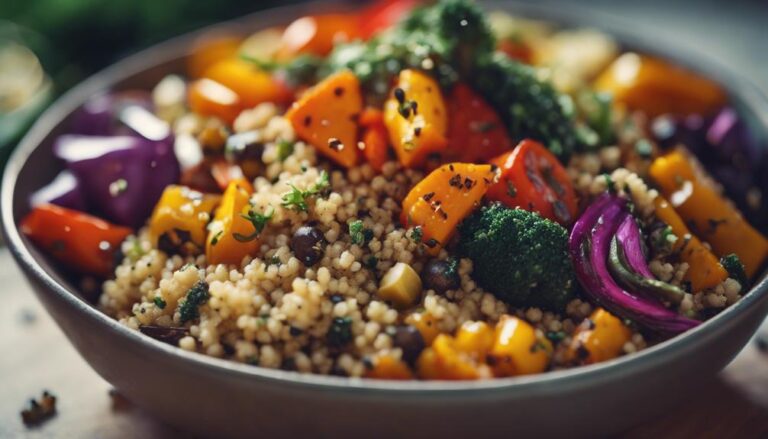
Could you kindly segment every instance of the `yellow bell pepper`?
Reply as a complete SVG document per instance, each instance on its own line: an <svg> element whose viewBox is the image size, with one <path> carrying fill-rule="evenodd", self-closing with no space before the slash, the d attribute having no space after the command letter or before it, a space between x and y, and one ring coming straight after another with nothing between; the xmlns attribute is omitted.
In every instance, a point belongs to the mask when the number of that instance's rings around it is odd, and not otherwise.
<svg viewBox="0 0 768 439"><path fill-rule="evenodd" d="M420 313L414 313L405 318L405 322L417 328L419 331L426 345L430 345L440 333L440 332L437 326L437 321L433 315L427 312Z"/></svg>
<svg viewBox="0 0 768 439"><path fill-rule="evenodd" d="M447 146L447 135L448 120L447 107L437 82L426 74L415 70L402 70L397 82L384 106L384 120L391 140L400 162L406 167L411 168L421 166L430 154L436 152L444 150Z"/></svg>
<svg viewBox="0 0 768 439"><path fill-rule="evenodd" d="M750 225L734 207L697 175L687 156L678 150L654 160L649 170L651 176L674 208L700 239L710 244L717 255L721 257L733 253L737 254L743 263L748 276L752 278L768 256L768 240Z"/></svg>
<svg viewBox="0 0 768 439"><path fill-rule="evenodd" d="M611 93L615 103L626 106L631 109L640 110L652 117L665 113L682 114L698 114L707 115L715 112L726 103L726 93L718 84L695 73L655 58L634 53L626 53L618 58L595 80L594 87L596 91Z"/></svg>
<svg viewBox="0 0 768 439"><path fill-rule="evenodd" d="M149 222L149 234L153 245L157 246L159 241L166 240L183 254L197 254L204 248L206 237L206 227L214 210L221 200L219 195L201 193L185 186L171 185L165 189L153 212ZM188 235L188 240L184 238Z"/></svg>
<svg viewBox="0 0 768 439"><path fill-rule="evenodd" d="M591 364L609 360L617 357L621 354L624 344L630 340L632 332L621 320L602 308L597 308L590 316L582 322L576 330L567 351L566 358L569 363Z"/></svg>
<svg viewBox="0 0 768 439"><path fill-rule="evenodd" d="M425 379L442 380L473 380L493 377L490 369L483 359L479 359L471 352L465 352L459 349L454 338L445 334L439 334L431 346L423 351L417 361L417 367L420 377Z"/></svg>
<svg viewBox="0 0 768 439"><path fill-rule="evenodd" d="M693 292L699 292L706 289L715 287L727 279L728 273L711 251L706 247L702 243L697 237L692 234L686 225L668 201L659 195L655 200L655 212L657 218L668 225L677 239L673 247L674 251L678 252L681 260L689 264L689 269L686 273L684 280L690 282Z"/></svg>
<svg viewBox="0 0 768 439"><path fill-rule="evenodd" d="M396 380L408 380L413 379L413 374L411 370L404 361L393 358L391 355L386 354L376 356L373 360L373 368L367 371L364 376L367 378Z"/></svg>
<svg viewBox="0 0 768 439"><path fill-rule="evenodd" d="M206 256L209 264L240 264L244 257L256 253L260 244L258 238L252 239L244 242L237 239L236 235L248 236L253 234L255 225L241 216L248 213L250 197L254 190L251 184L243 178L231 181L223 194L221 205L216 211L214 219L209 226L209 231L206 246Z"/></svg>
<svg viewBox="0 0 768 439"><path fill-rule="evenodd" d="M496 327L493 345L488 355L488 360L496 376L511 376L540 373L545 371L549 365L553 350L551 342L543 336L537 336L535 329L528 323L518 318L506 315L502 317Z"/></svg>

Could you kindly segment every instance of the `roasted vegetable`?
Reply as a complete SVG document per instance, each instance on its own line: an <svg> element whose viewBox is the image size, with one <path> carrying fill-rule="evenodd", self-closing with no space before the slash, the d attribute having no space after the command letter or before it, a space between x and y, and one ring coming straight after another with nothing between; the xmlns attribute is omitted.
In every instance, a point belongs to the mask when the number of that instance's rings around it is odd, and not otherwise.
<svg viewBox="0 0 768 439"><path fill-rule="evenodd" d="M358 125L355 120L361 113L363 104L358 80L350 71L342 71L327 78L306 92L289 110L285 116L292 124L298 136L312 145L322 154L348 169L358 162Z"/></svg>
<svg viewBox="0 0 768 439"><path fill-rule="evenodd" d="M409 265L402 262L398 262L391 268L387 272L382 278L377 292L377 296L384 300L388 301L398 308L406 308L412 304L420 297L422 290L422 282L417 272Z"/></svg>
<svg viewBox="0 0 768 439"><path fill-rule="evenodd" d="M532 374L544 372L548 367L553 351L552 343L542 335L537 333L531 325L517 317L503 316L496 326L493 344L488 354L488 361L497 377Z"/></svg>
<svg viewBox="0 0 768 439"><path fill-rule="evenodd" d="M205 116L216 117L231 125L245 106L238 94L231 89L211 79L203 78L193 82L189 85L187 98L189 107L192 111L200 115Z"/></svg>
<svg viewBox="0 0 768 439"><path fill-rule="evenodd" d="M241 104L246 108L253 107L259 104L267 102L282 104L289 102L291 94L287 88L269 73L259 69L251 63L238 58L232 58L217 62L205 71L204 77L214 81L232 90L238 97Z"/></svg>
<svg viewBox="0 0 768 439"><path fill-rule="evenodd" d="M583 288L584 294L593 301L616 315L632 320L650 330L667 335L673 335L697 326L700 322L680 316L675 312L666 308L657 299L647 298L641 294L625 290L616 283L607 268L610 243L620 224L630 215L627 211L626 200L616 196L605 194L590 205L574 225L569 240L569 248L577 278Z"/></svg>
<svg viewBox="0 0 768 439"><path fill-rule="evenodd" d="M115 254L123 240L131 233L131 229L115 225L95 217L73 210L48 204L35 207L21 222L19 229L36 244L61 263L80 273L106 277L113 274Z"/></svg>
<svg viewBox="0 0 768 439"><path fill-rule="evenodd" d="M311 54L321 56L327 55L337 43L359 39L359 24L357 16L353 14L322 14L302 17L296 20L287 27L283 33L280 47L275 55L280 59L289 59L301 54Z"/></svg>
<svg viewBox="0 0 768 439"><path fill-rule="evenodd" d="M421 72L409 69L401 72L389 98L384 105L384 120L399 160L405 167L411 168L421 166L430 154L436 153L445 149L447 144L447 129L448 115L446 106L437 82L427 75Z"/></svg>
<svg viewBox="0 0 768 439"><path fill-rule="evenodd" d="M191 53L186 62L189 76L196 79L202 77L208 69L219 61L230 58L236 55L240 46L242 38L231 34L219 33L205 33L194 41Z"/></svg>
<svg viewBox="0 0 768 439"><path fill-rule="evenodd" d="M427 312L417 312L409 315L405 320L405 322L416 327L427 345L431 345L434 340L440 333L440 332L437 326L437 319L431 314Z"/></svg>
<svg viewBox="0 0 768 439"><path fill-rule="evenodd" d="M485 323L479 323L467 322L460 328L459 335L464 340L460 346L458 340L446 334L441 334L437 336L431 346L423 351L417 362L417 369L420 377L426 379L457 380L467 380L489 378L493 376L490 368L485 362L485 355L491 347L492 337L486 337L482 334L492 332Z"/></svg>
<svg viewBox="0 0 768 439"><path fill-rule="evenodd" d="M486 102L465 83L457 83L452 89L447 99L448 123L448 145L445 154L451 161L474 163L486 163L501 154L512 149L513 145L507 133L506 127L497 114Z"/></svg>
<svg viewBox="0 0 768 439"><path fill-rule="evenodd" d="M726 103L726 94L719 85L694 73L656 58L634 53L626 53L614 61L596 80L594 86L596 90L612 94L616 103L625 105L631 109L642 111L652 117L665 113L682 114L713 114Z"/></svg>
<svg viewBox="0 0 768 439"><path fill-rule="evenodd" d="M390 159L389 152L389 138L382 111L367 106L362 112L359 119L359 123L362 129L362 149L363 155L375 171L381 172L385 163Z"/></svg>
<svg viewBox="0 0 768 439"><path fill-rule="evenodd" d="M149 221L149 228L150 236L155 245L162 249L171 253L176 253L196 255L204 250L206 238L206 227L214 210L221 200L221 196L209 194L203 194L184 186L171 185L166 188L157 204Z"/></svg>
<svg viewBox="0 0 768 439"><path fill-rule="evenodd" d="M372 360L373 365L371 369L367 370L364 376L367 378L397 380L409 380L414 378L413 373L406 363L401 360L395 358L388 354L384 354L378 355Z"/></svg>
<svg viewBox="0 0 768 439"><path fill-rule="evenodd" d="M361 12L359 17L360 29L360 36L364 39L368 39L380 32L389 29L400 20L405 17L407 13L417 6L421 2L418 0L377 0L367 7Z"/></svg>
<svg viewBox="0 0 768 439"><path fill-rule="evenodd" d="M513 150L493 159L492 163L501 168L501 175L498 182L489 188L487 195L489 199L498 201L509 207L517 207L538 213L542 216L565 225L570 224L575 218L577 211L576 199L570 177L554 155L540 144L531 140L524 140Z"/></svg>
<svg viewBox="0 0 768 439"><path fill-rule="evenodd" d="M661 195L655 199L655 214L657 218L669 226L676 239L672 247L682 261L689 264L684 280L691 283L691 289L696 292L715 287L724 281L728 276L727 272L718 261L714 255L696 236L691 233L685 223L680 217L675 210Z"/></svg>
<svg viewBox="0 0 768 439"><path fill-rule="evenodd" d="M208 264L240 264L245 256L256 254L260 244L258 237L248 240L237 238L251 236L254 231L254 224L248 219L249 213L249 200L253 190L252 185L245 180L234 180L227 188L222 197L220 206L216 210L215 216L208 228L209 229L205 251Z"/></svg>
<svg viewBox="0 0 768 439"><path fill-rule="evenodd" d="M592 364L609 360L618 357L622 352L624 345L631 340L632 331L618 318L602 308L598 308L578 326L566 351L566 358L569 363L580 364Z"/></svg>
<svg viewBox="0 0 768 439"><path fill-rule="evenodd" d="M57 157L64 160L68 169L73 173L78 181L89 206L109 220L124 225L135 227L141 226L146 220L166 186L178 182L180 170L172 145L162 141L155 142L136 136L120 136L104 137L65 135L58 138L54 146L54 152Z"/></svg>
<svg viewBox="0 0 768 439"><path fill-rule="evenodd" d="M460 227L459 251L473 261L473 278L485 289L507 303L517 306L536 306L554 310L561 310L572 296L574 284L573 272L567 246L567 232L563 227L536 214L520 209L511 209L496 203L482 208L466 220Z"/></svg>
<svg viewBox="0 0 768 439"><path fill-rule="evenodd" d="M122 92L97 94L91 97L79 108L72 115L69 133L96 136L107 136L119 134L129 134L129 130L122 123L119 116L123 109L129 107L137 107L147 110L151 110L152 104L151 96L145 91L131 90ZM150 118L157 119L149 112ZM168 134L168 127L166 126L166 134Z"/></svg>
<svg viewBox="0 0 768 439"><path fill-rule="evenodd" d="M406 227L421 226L422 240L432 253L437 253L441 247L446 245L456 229L457 225L477 207L488 188L496 179L496 169L490 165L480 165L456 163L443 166L432 172L415 186L411 190L403 201L401 223Z"/></svg>
<svg viewBox="0 0 768 439"><path fill-rule="evenodd" d="M690 226L695 235L711 245L718 257L733 253L737 254L744 264L747 275L751 278L760 269L768 254L768 240L748 223L739 212L701 178L690 163L690 159L682 151L677 150L655 160L650 168L649 173L674 208Z"/></svg>

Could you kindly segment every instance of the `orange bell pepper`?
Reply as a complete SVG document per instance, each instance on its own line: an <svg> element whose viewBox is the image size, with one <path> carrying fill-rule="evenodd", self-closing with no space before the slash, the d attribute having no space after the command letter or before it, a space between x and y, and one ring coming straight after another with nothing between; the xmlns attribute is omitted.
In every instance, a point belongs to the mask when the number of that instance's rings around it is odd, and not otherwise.
<svg viewBox="0 0 768 439"><path fill-rule="evenodd" d="M221 196L201 193L184 186L171 185L166 188L157 204L149 221L150 239L157 245L158 241L163 235L167 235L172 242L181 246L185 244L179 234L184 233L188 234L191 242L196 248L204 248L206 237L206 227L214 210L221 200Z"/></svg>
<svg viewBox="0 0 768 439"><path fill-rule="evenodd" d="M549 365L553 350L551 342L547 338L537 336L533 327L521 319L507 315L502 317L496 326L494 342L487 357L496 376L509 376L540 373L545 371Z"/></svg>
<svg viewBox="0 0 768 439"><path fill-rule="evenodd" d="M695 236L691 232L672 206L661 195L655 199L655 214L657 218L668 225L677 239L673 247L679 254L681 260L689 264L690 269L686 272L685 280L690 282L693 292L699 292L706 289L715 287L728 278L728 273L711 251Z"/></svg>
<svg viewBox="0 0 768 439"><path fill-rule="evenodd" d="M281 46L277 54L278 59L289 59L301 54L309 54L324 56L330 53L336 43L355 40L360 37L358 19L356 15L350 14L324 14L302 17L293 22L283 31Z"/></svg>
<svg viewBox="0 0 768 439"><path fill-rule="evenodd" d="M405 322L417 328L423 339L426 345L430 345L440 333L440 332L437 326L437 321L433 315L429 313L424 312L422 313L414 313L405 318Z"/></svg>
<svg viewBox="0 0 768 439"><path fill-rule="evenodd" d="M113 274L115 252L132 230L128 228L112 224L96 217L73 210L49 204L44 204L34 208L21 222L20 231L27 236L37 245L61 263L80 273L107 277Z"/></svg>
<svg viewBox="0 0 768 439"><path fill-rule="evenodd" d="M420 377L433 380L473 380L493 377L491 371L483 358L479 358L478 352L466 352L459 349L454 338L445 334L440 334L434 341L431 346L422 351L417 361L417 369Z"/></svg>
<svg viewBox="0 0 768 439"><path fill-rule="evenodd" d="M364 107L358 79L352 72L345 70L328 77L305 93L289 110L285 116L292 124L298 136L315 147L319 152L342 166L349 168L357 164L359 153L357 143L358 125L356 120Z"/></svg>
<svg viewBox="0 0 768 439"><path fill-rule="evenodd" d="M475 209L490 186L494 184L497 178L497 168L492 165L480 165L460 163L455 163L442 166L431 173L412 188L404 200L401 216L401 223L406 227L421 226L425 243L432 254L436 254L448 241L455 231L458 224Z"/></svg>
<svg viewBox="0 0 768 439"><path fill-rule="evenodd" d="M204 78L195 81L190 84L188 92L188 103L191 110L196 113L205 116L216 117L229 124L231 124L245 107L239 96L231 89L211 79Z"/></svg>
<svg viewBox="0 0 768 439"><path fill-rule="evenodd" d="M696 235L702 240L709 243L719 257L733 253L737 254L743 263L748 277L754 276L768 256L768 240L759 232L752 227L733 206L697 175L687 156L678 150L658 158L652 163L649 172L663 194Z"/></svg>
<svg viewBox="0 0 768 439"><path fill-rule="evenodd" d="M187 60L187 71L191 78L198 78L203 77L204 73L213 65L222 60L235 56L239 49L241 42L241 38L235 35L223 34L204 34L193 43L191 54Z"/></svg>
<svg viewBox="0 0 768 439"><path fill-rule="evenodd" d="M513 148L513 144L508 135L505 126L496 113L487 103L466 84L460 83L454 86L448 98L449 127L447 136L448 144L446 155L453 161L472 163L486 163L495 157Z"/></svg>
<svg viewBox="0 0 768 439"><path fill-rule="evenodd" d="M373 360L373 368L367 371L364 376L367 378L396 380L409 380L414 378L411 369L402 360L398 360L387 354L383 355L377 355Z"/></svg>
<svg viewBox="0 0 768 439"><path fill-rule="evenodd" d="M630 340L632 332L621 320L602 308L598 308L586 319L582 322L576 330L566 352L566 358L568 362L576 364L591 364L609 360L617 357L621 354L624 344Z"/></svg>
<svg viewBox="0 0 768 439"><path fill-rule="evenodd" d="M261 103L270 102L278 104L283 104L290 101L292 94L282 82L278 81L269 73L263 71L250 62L237 58L229 58L217 62L205 71L204 77L223 85L236 93L245 107L253 107Z"/></svg>
<svg viewBox="0 0 768 439"><path fill-rule="evenodd" d="M383 118L383 113L379 110L368 107L364 109L359 118L359 123L363 130L362 140L363 144L363 155L366 159L376 171L381 172L383 166L389 159L389 142L388 135Z"/></svg>
<svg viewBox="0 0 768 439"><path fill-rule="evenodd" d="M406 167L411 168L421 166L430 154L444 151L447 145L448 111L437 81L426 74L415 70L402 70L399 75L397 82L384 106L384 120L388 130L390 139L401 163Z"/></svg>
<svg viewBox="0 0 768 439"><path fill-rule="evenodd" d="M595 80L594 87L596 91L611 93L615 103L625 105L631 109L640 110L653 117L666 113L681 114L697 114L708 115L714 113L726 103L727 97L725 92L718 84L695 73L659 59L634 53L626 53L617 59Z"/></svg>
<svg viewBox="0 0 768 439"><path fill-rule="evenodd" d="M249 200L254 189L248 181L242 179L232 181L223 194L221 204L217 210L214 219L210 225L206 246L206 256L209 264L240 264L245 256L254 254L258 251L260 243L258 238L245 241L238 240L236 236L250 236L254 231L254 225L242 216L248 214Z"/></svg>

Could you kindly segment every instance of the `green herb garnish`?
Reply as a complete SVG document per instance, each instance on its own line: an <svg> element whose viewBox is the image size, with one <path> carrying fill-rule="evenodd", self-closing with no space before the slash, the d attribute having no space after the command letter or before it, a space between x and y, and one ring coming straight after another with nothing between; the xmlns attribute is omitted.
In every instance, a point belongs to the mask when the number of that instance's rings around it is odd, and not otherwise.
<svg viewBox="0 0 768 439"><path fill-rule="evenodd" d="M305 212L308 211L308 207L307 198L319 195L330 187L329 176L327 172L323 170L315 183L308 190L301 190L290 184L291 190L283 195L282 200L282 205L287 208Z"/></svg>
<svg viewBox="0 0 768 439"><path fill-rule="evenodd" d="M280 140L277 144L277 150L278 159L281 163L294 152L294 144L295 143L283 140Z"/></svg>
<svg viewBox="0 0 768 439"><path fill-rule="evenodd" d="M199 281L188 291L186 296L182 303L179 306L180 319L181 323L199 318L199 307L207 302L210 297L208 284L204 281Z"/></svg>
<svg viewBox="0 0 768 439"><path fill-rule="evenodd" d="M356 220L348 224L349 232L351 239L352 244L363 245L365 241L365 237L363 231L364 229L362 220Z"/></svg>
<svg viewBox="0 0 768 439"><path fill-rule="evenodd" d="M411 234L411 238L414 242L419 243L421 243L423 238L423 231L421 227L422 226L417 226L412 229Z"/></svg>
<svg viewBox="0 0 768 439"><path fill-rule="evenodd" d="M243 235L239 233L233 233L233 237L240 242L248 242L257 238L269 222L274 214L274 208L267 214L261 214L256 212L252 209L250 209L247 215L241 213L241 217L250 222L254 226L254 231L249 235Z"/></svg>
<svg viewBox="0 0 768 439"><path fill-rule="evenodd" d="M153 300L154 304L159 308L164 310L167 304L160 296L155 296Z"/></svg>

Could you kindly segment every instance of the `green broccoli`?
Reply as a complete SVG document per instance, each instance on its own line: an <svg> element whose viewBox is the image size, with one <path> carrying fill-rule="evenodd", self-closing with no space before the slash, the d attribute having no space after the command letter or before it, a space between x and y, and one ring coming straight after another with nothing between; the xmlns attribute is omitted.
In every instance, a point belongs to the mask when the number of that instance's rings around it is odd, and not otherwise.
<svg viewBox="0 0 768 439"><path fill-rule="evenodd" d="M743 264L737 254L729 254L722 257L720 261L721 264L729 274L729 277L739 282L743 292L747 291L749 281Z"/></svg>
<svg viewBox="0 0 768 439"><path fill-rule="evenodd" d="M573 269L568 251L568 236L565 228L534 213L520 209L510 209L496 202L478 210L460 225L459 251L465 256L470 258L474 263L473 277L481 287L492 293L501 300L514 306L534 306L561 312L572 297L575 283Z"/></svg>

